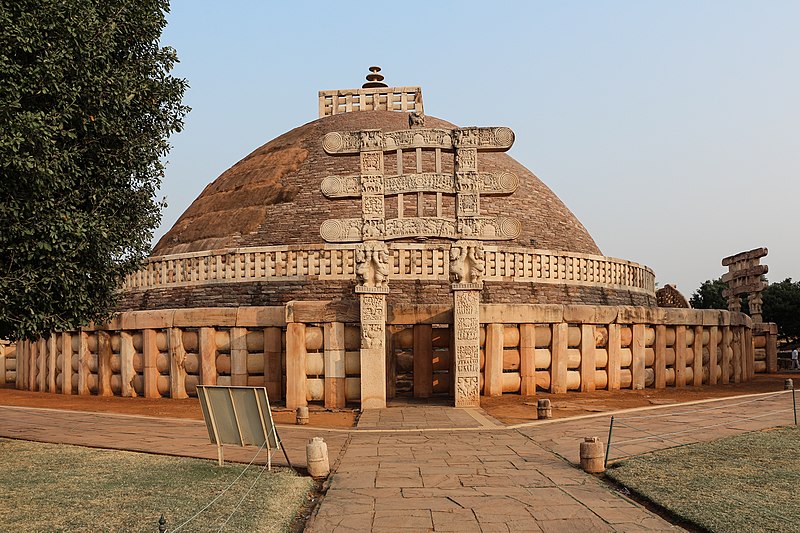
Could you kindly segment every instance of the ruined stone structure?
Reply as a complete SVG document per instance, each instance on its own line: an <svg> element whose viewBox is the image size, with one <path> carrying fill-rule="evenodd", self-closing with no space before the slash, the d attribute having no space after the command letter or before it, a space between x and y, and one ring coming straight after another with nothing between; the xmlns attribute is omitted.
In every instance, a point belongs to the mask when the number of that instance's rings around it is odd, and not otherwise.
<svg viewBox="0 0 800 533"><path fill-rule="evenodd" d="M722 276L722 280L728 285L723 294L728 300L728 310L737 312L741 310L741 295L747 295L750 315L755 322L762 323L762 303L761 292L766 288L766 284L762 281L762 276L768 272L768 265L760 265L760 259L768 254L768 249L763 247L729 256L722 260L722 265L728 267L729 271Z"/></svg>
<svg viewBox="0 0 800 533"><path fill-rule="evenodd" d="M506 154L516 139L508 127L461 127L425 114L420 87L387 87L375 66L363 88L319 92L319 119L289 132L260 147L210 184L159 242L146 266L124 281L121 313L109 324L19 345L14 379L20 388L82 394L183 397L195 394L197 384L263 385L274 402L283 399L290 408L316 401L333 408L357 401L364 408L382 407L392 397L448 395L456 406L478 406L482 395L632 388L698 385L746 380L764 364L755 358L751 319L737 312L657 308L654 273L647 266L603 256L588 232L564 205L537 177Z"/></svg>

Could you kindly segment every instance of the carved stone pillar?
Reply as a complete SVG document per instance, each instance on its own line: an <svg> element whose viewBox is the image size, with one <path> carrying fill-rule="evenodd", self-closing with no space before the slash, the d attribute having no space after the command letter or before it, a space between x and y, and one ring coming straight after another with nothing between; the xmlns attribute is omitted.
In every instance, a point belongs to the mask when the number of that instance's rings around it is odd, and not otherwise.
<svg viewBox="0 0 800 533"><path fill-rule="evenodd" d="M354 291L360 295L361 346L360 351L361 373L361 408L365 409L386 408L386 365L385 361L386 323L386 296L388 292L389 256L388 249L385 243L380 241L367 241L356 248L356 272L359 282Z"/></svg>
<svg viewBox="0 0 800 533"><path fill-rule="evenodd" d="M750 315L754 323L762 323L762 306L763 302L761 292L753 292L748 295L748 303L749 307Z"/></svg>
<svg viewBox="0 0 800 533"><path fill-rule="evenodd" d="M455 359L455 407L480 407L480 325L479 318L480 290L459 287L454 283L454 311L455 345L454 349Z"/></svg>
<svg viewBox="0 0 800 533"><path fill-rule="evenodd" d="M389 288L356 286L356 291L360 296L361 344L360 352L361 374L361 409L367 409L386 408L386 376L385 351L386 295Z"/></svg>
<svg viewBox="0 0 800 533"><path fill-rule="evenodd" d="M480 405L480 322L479 318L480 300L480 292L483 288L482 277L484 270L483 252L481 244L475 241L458 241L451 246L450 274L453 280L454 304L454 323L455 385L455 407L475 407Z"/></svg>

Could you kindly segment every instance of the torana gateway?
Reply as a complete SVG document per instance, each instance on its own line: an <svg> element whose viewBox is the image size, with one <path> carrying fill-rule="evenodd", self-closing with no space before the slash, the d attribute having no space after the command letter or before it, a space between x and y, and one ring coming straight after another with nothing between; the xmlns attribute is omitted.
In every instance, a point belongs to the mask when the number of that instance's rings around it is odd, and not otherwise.
<svg viewBox="0 0 800 533"><path fill-rule="evenodd" d="M145 268L125 280L121 312L111 323L20 344L5 376L20 388L63 393L183 398L196 393L197 384L266 385L271 399L292 408L317 401L332 409L359 403L362 408L381 408L394 397L450 396L455 406L479 406L480 397L504 394L678 387L745 381L775 365L769 327L756 326L744 313L657 307L654 272L634 262L603 256L588 232L546 185L505 153L516 138L507 126L461 127L425 114L420 87L387 87L375 66L363 88L319 92L319 118L265 144L211 182L157 245Z"/></svg>

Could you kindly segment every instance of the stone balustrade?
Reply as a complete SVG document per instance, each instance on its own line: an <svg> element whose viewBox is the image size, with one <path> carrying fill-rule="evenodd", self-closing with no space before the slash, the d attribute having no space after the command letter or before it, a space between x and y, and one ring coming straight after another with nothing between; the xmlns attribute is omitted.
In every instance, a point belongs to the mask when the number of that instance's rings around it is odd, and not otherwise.
<svg viewBox="0 0 800 533"><path fill-rule="evenodd" d="M327 302L292 302L285 306L240 308L203 308L121 313L105 326L54 334L44 339L1 345L0 354L4 381L15 383L18 389L74 394L186 398L195 395L197 384L265 386L273 402L283 400L292 408L315 401L336 409L361 399L360 333L357 307ZM538 390L553 392L679 387L742 382L776 367L775 325L756 325L744 314L725 311L612 306L482 304L480 314L480 384L483 396L517 393L532 395ZM400 375L407 371L414 383L407 386L419 397L452 392L452 354L450 332L452 308L436 305L390 307L387 316L387 354L390 364L387 397L403 391Z"/></svg>
<svg viewBox="0 0 800 533"><path fill-rule="evenodd" d="M182 254L150 258L142 269L127 277L122 290L131 291L221 283L250 282L278 282L316 279L323 280L356 280L355 245L342 244L337 246L321 245L261 247ZM485 261L484 282L510 281L515 282L596 286L655 295L655 276L651 269L629 261L594 255L551 251L504 245L484 245ZM429 280L448 281L450 277L450 246L443 244L393 243L388 246L390 254L390 280Z"/></svg>

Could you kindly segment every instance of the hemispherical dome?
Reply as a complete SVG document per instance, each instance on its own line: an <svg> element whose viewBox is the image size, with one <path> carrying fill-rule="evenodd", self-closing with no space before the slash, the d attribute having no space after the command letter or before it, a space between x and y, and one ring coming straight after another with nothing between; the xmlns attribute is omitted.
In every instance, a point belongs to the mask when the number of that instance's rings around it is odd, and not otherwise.
<svg viewBox="0 0 800 533"><path fill-rule="evenodd" d="M323 149L323 136L328 132L380 129L385 132L408 129L408 114L388 111L371 111L340 114L319 119L297 128L265 144L226 171L207 187L156 245L153 255L158 256L200 251L244 247L324 243L319 230L325 220L361 216L361 199L343 198L332 199L322 195L321 182L328 176L358 175L359 155L329 156ZM511 172L519 178L519 188L509 196L481 196L481 215L514 217L522 223L518 238L506 243L536 248L599 255L600 251L585 228L553 192L531 172L504 153L480 152L477 165L481 172ZM427 150L421 153L423 172L432 172L436 164L433 151ZM443 120L427 116L425 127L451 129L456 127ZM418 209L416 195L405 195L405 216ZM455 218L452 196L443 198L443 215ZM441 172L453 173L453 157L442 153ZM395 154L386 153L387 174L398 165ZM406 153L403 165L408 170L417 164L413 153ZM387 218L397 211L397 202L387 198ZM436 205L425 205L426 217L435 214ZM435 202L435 197L423 201Z"/></svg>

